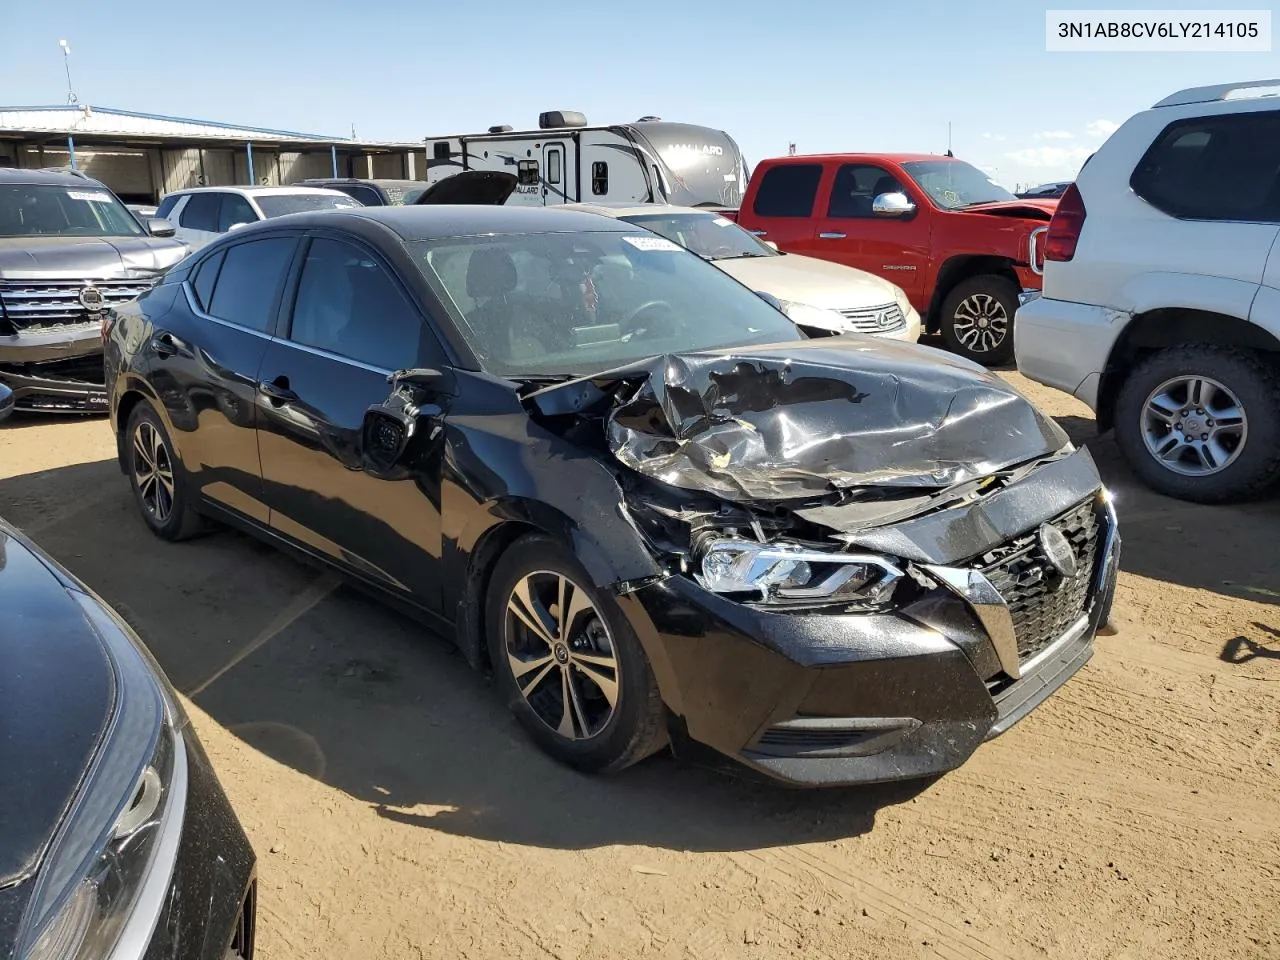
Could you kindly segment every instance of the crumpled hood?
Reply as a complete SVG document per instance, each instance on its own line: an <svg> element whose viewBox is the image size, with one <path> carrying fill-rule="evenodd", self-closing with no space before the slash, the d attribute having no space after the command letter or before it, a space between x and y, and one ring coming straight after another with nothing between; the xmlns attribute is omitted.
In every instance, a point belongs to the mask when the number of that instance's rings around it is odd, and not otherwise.
<svg viewBox="0 0 1280 960"><path fill-rule="evenodd" d="M892 283L874 275L851 267L794 254L778 256L713 260L716 266L753 290L763 291L783 300L837 310L879 307L896 302L897 289Z"/></svg>
<svg viewBox="0 0 1280 960"><path fill-rule="evenodd" d="M959 212L1002 216L1046 221L1050 220L1058 205L1056 197L1046 199L1019 199L989 203L963 209Z"/></svg>
<svg viewBox="0 0 1280 960"><path fill-rule="evenodd" d="M1069 442L1063 431L1006 382L974 364L929 348L854 335L793 343L663 356L623 370L547 388L528 397L544 414L578 411L611 392L614 404L606 416L607 446L620 461L637 472L676 487L710 493L729 501L782 501L819 497L839 490L864 487L946 488L1061 450Z"/></svg>
<svg viewBox="0 0 1280 960"><path fill-rule="evenodd" d="M50 236L42 237L0 238L0 279L78 280L123 278L131 276L150 276L164 272L184 257L189 249L180 241L167 238L143 237L83 237Z"/></svg>

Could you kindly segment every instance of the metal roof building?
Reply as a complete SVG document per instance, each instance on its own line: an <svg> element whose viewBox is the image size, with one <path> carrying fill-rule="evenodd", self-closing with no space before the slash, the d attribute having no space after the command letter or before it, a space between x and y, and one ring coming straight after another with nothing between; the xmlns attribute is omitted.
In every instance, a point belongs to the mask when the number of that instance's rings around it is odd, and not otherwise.
<svg viewBox="0 0 1280 960"><path fill-rule="evenodd" d="M0 167L74 167L104 182L127 202L155 202L166 192L191 186L247 184L281 185L313 177L382 177L400 179L425 179L426 161L422 143L363 142L348 138L251 127L73 104L58 106L0 107Z"/></svg>

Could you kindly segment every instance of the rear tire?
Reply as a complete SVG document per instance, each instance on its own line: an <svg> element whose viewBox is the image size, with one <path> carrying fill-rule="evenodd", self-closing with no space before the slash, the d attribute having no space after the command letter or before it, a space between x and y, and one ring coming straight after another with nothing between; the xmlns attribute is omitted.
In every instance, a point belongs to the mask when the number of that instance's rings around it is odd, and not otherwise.
<svg viewBox="0 0 1280 960"><path fill-rule="evenodd" d="M1158 493L1184 500L1202 503L1218 503L1254 498L1280 482L1280 371L1256 354L1228 347L1204 344L1173 347L1149 355L1132 370L1118 392L1115 415L1116 441L1124 457L1139 478Z"/></svg>
<svg viewBox="0 0 1280 960"><path fill-rule="evenodd" d="M513 713L540 747L557 760L586 772L614 772L633 765L666 745L665 711L648 658L626 619L611 596L593 586L587 572L567 548L546 536L534 535L517 540L498 561L491 578L485 607L488 648L495 679ZM567 608L568 622L561 627L562 606Z"/></svg>
<svg viewBox="0 0 1280 960"><path fill-rule="evenodd" d="M941 332L949 350L972 361L989 367L1006 365L1014 358L1014 316L1018 306L1018 286L1005 277L989 274L970 278L960 283L949 292L943 303L940 320Z"/></svg>
<svg viewBox="0 0 1280 960"><path fill-rule="evenodd" d="M192 507L193 496L184 469L163 421L149 401L143 400L131 411L126 428L125 464L135 498L144 521L154 534L164 540L179 541L192 537L204 529L204 522Z"/></svg>

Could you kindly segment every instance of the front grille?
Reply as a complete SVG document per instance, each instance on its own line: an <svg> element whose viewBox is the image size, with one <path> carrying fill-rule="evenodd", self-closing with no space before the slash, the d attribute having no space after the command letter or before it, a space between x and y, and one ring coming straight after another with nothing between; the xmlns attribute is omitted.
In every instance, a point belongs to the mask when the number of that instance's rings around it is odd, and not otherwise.
<svg viewBox="0 0 1280 960"><path fill-rule="evenodd" d="M848 320L853 331L871 334L892 332L906 327L906 319L901 308L895 303L886 305L869 308L843 309L838 312Z"/></svg>
<svg viewBox="0 0 1280 960"><path fill-rule="evenodd" d="M134 300L153 286L157 278L132 279L0 281L0 315L18 332L34 332L47 328L93 322L99 314L88 311L81 302L81 292L88 287L96 288L101 294L104 309Z"/></svg>
<svg viewBox="0 0 1280 960"><path fill-rule="evenodd" d="M979 558L976 565L1002 596L1011 612L1020 661L1034 656L1063 634L1085 613L1097 561L1100 526L1095 500L1090 498L1050 521L1065 535L1076 556L1077 570L1074 577L1064 578L1043 554L1037 530L1006 543Z"/></svg>

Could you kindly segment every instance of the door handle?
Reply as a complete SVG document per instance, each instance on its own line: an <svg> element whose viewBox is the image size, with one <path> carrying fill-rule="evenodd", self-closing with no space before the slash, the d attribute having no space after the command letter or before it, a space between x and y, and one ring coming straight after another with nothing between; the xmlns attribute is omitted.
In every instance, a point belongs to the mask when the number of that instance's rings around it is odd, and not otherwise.
<svg viewBox="0 0 1280 960"><path fill-rule="evenodd" d="M261 381L258 385L259 392L268 398L272 403L278 405L296 401L300 398L289 386L289 379L285 376L281 375L270 381Z"/></svg>
<svg viewBox="0 0 1280 960"><path fill-rule="evenodd" d="M180 352L185 350L185 344L166 331L161 331L151 336L150 347L156 355L163 359L171 357Z"/></svg>
<svg viewBox="0 0 1280 960"><path fill-rule="evenodd" d="M820 239L846 239L846 234L842 232L822 232L818 235Z"/></svg>
<svg viewBox="0 0 1280 960"><path fill-rule="evenodd" d="M750 233L754 236L763 236L767 235L767 230L751 230Z"/></svg>

